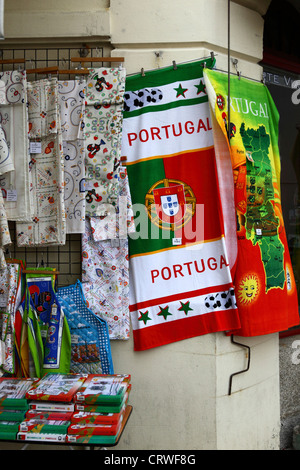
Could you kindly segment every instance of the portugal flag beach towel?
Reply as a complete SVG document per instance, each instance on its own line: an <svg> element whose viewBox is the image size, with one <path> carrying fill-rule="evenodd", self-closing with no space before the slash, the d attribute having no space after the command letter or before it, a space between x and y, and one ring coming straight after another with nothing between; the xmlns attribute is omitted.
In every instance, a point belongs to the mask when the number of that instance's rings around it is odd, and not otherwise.
<svg viewBox="0 0 300 470"><path fill-rule="evenodd" d="M238 309L241 322L241 328L232 332L241 336L254 336L268 334L285 330L299 323L297 292L288 247L282 214L280 188L280 160L278 144L278 125L279 115L268 89L261 83L235 76L230 78L230 147L228 143L228 75L220 72L207 70L204 75L208 96L214 116L215 134L224 136L218 139L218 151L215 158L227 159L231 162L235 185L234 190L237 222L238 252L234 282Z"/></svg>
<svg viewBox="0 0 300 470"><path fill-rule="evenodd" d="M203 62L195 62L165 69L148 72L145 76L137 75L127 78L126 83L122 144L122 154L127 160L127 167L135 220L136 232L130 235L130 307L135 350L142 350L209 333L239 328L240 324L236 306L231 274L231 264L226 251L222 207L218 185L211 120L207 96L203 79ZM207 67L212 66L212 60L206 60Z"/></svg>

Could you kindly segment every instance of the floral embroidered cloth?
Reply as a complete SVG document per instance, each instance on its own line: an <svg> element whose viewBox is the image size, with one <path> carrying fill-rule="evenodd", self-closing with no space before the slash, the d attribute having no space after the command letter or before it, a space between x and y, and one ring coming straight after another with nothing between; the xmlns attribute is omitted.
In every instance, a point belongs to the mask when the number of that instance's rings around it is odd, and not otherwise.
<svg viewBox="0 0 300 470"><path fill-rule="evenodd" d="M64 203L64 167L62 147L61 125L58 107L58 87L57 78L28 82L28 102L29 124L30 148L31 152L30 169L32 176L32 201L34 205L34 214L30 221L22 223L17 223L17 246L61 245L65 243L66 231L66 225Z"/></svg>
<svg viewBox="0 0 300 470"><path fill-rule="evenodd" d="M124 340L129 338L129 299L128 252L128 239L94 241L90 224L88 218L86 221L86 230L82 238L82 283L85 299L86 297L88 307L96 314L107 321L110 339L115 339Z"/></svg>
<svg viewBox="0 0 300 470"><path fill-rule="evenodd" d="M4 205L3 196L2 198L2 193L0 190L0 270L6 267L6 262L4 254L4 247L10 244L11 243L11 239L7 217Z"/></svg>
<svg viewBox="0 0 300 470"><path fill-rule="evenodd" d="M11 374L15 372L14 347L14 333L15 313L21 298L21 265L18 261L10 260L6 265L5 269L0 272L0 374L7 373Z"/></svg>
<svg viewBox="0 0 300 470"><path fill-rule="evenodd" d="M120 166L118 175L119 185L119 194L118 203L109 204L107 203L102 204L103 212L100 217L90 217L90 224L94 241L99 241L108 239L123 238L127 238L128 234L135 231L134 224L131 197L129 187L127 172L126 168Z"/></svg>
<svg viewBox="0 0 300 470"><path fill-rule="evenodd" d="M11 71L0 73L0 121L1 125L0 134L0 175L0 185L3 195L5 208L8 220L25 220L33 214L33 209L30 197L29 149L28 130L28 118L26 98L26 89L27 83L25 71Z"/></svg>
<svg viewBox="0 0 300 470"><path fill-rule="evenodd" d="M66 214L66 229L67 233L83 233L85 228L85 186L84 182L85 176L85 167L84 163L85 153L85 143L83 133L84 124L83 120L84 116L85 100L85 88L86 84L85 80L72 80L68 81L58 81L58 87L59 107L60 111L63 143L64 167L64 198Z"/></svg>
<svg viewBox="0 0 300 470"><path fill-rule="evenodd" d="M102 318L107 321L110 339L119 339L124 340L129 338L129 277L128 254L128 234L135 230L134 226L131 200L126 169L119 166L119 197L115 205L103 204L107 212L101 217L87 218L85 232L82 238L82 284L85 297L91 310Z"/></svg>
<svg viewBox="0 0 300 470"><path fill-rule="evenodd" d="M120 158L123 103L123 98L125 86L125 69L113 68L99 68L97 69L91 69L87 80L85 118L85 129L84 133L86 141L85 163L86 167L86 215L93 216L99 216L103 212L102 203L110 203L118 198L118 177L117 166Z"/></svg>

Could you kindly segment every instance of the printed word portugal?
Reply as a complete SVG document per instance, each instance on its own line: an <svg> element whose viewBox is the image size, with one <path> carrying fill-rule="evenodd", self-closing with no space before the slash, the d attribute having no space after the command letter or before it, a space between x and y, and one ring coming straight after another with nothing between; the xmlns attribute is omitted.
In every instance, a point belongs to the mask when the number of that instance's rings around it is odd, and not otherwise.
<svg viewBox="0 0 300 470"><path fill-rule="evenodd" d="M175 278L195 275L196 273L200 274L205 272L207 268L208 270L214 271L217 269L221 269L225 266L228 267L229 265L223 255L221 255L219 260L213 257L211 257L206 260L203 259L199 260L190 261L182 264L176 264L170 267L166 266L160 269L161 270L155 269L151 270L151 278L153 284L156 279L170 280L171 278Z"/></svg>
<svg viewBox="0 0 300 470"><path fill-rule="evenodd" d="M128 138L129 146L132 146L133 142L137 140L143 143L152 140L152 141L157 140L168 139L172 137L180 137L183 133L190 134L199 133L202 131L206 132L212 129L210 124L208 116L204 122L201 118L195 123L191 121L187 121L184 123L179 122L176 124L170 124L158 127L151 127L148 129L141 129L138 134L133 132L128 134Z"/></svg>

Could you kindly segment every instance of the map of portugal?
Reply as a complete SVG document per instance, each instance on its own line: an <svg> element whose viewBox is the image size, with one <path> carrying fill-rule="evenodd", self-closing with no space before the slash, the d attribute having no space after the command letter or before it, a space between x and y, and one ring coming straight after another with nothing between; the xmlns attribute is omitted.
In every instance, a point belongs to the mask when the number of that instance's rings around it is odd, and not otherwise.
<svg viewBox="0 0 300 470"><path fill-rule="evenodd" d="M246 211L240 225L244 225L246 239L251 240L252 244L259 246L266 279L266 293L269 289L276 288L283 288L285 280L284 261L284 247L279 235L282 227L281 225L280 208L278 205L280 200L276 187L273 183L272 166L269 156L270 141L270 137L266 132L265 127L261 125L257 129L251 128L246 128L243 122L240 131L246 155Z"/></svg>

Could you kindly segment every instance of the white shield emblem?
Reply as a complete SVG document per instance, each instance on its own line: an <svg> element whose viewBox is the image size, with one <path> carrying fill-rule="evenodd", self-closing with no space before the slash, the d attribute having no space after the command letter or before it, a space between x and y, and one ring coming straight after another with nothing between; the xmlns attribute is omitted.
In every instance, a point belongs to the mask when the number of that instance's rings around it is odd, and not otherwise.
<svg viewBox="0 0 300 470"><path fill-rule="evenodd" d="M167 195L161 196L161 207L164 213L169 217L174 216L178 213L179 209L179 205L178 198L177 194L170 194L172 195Z"/></svg>

